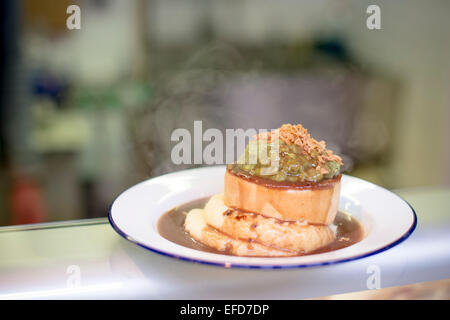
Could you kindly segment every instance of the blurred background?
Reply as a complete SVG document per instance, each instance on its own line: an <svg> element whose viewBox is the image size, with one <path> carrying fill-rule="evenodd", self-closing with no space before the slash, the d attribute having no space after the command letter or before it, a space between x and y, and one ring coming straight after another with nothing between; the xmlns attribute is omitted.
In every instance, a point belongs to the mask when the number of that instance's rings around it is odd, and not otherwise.
<svg viewBox="0 0 450 320"><path fill-rule="evenodd" d="M170 134L176 127L193 130L193 120L203 120L203 128L276 128L285 123L302 123L316 139L326 139L328 146L344 157L346 172L389 188L407 188L450 185L450 18L450 2L442 0L375 1L213 0L83 0L35 0L5 1L1 1L0 185L0 225L7 225L89 218L106 216L109 205L120 192L137 182L155 176L189 167L172 165L169 154L175 143L170 141ZM381 31L366 28L367 8L372 3L381 7ZM68 30L66 9L72 3L81 7L81 30Z"/></svg>

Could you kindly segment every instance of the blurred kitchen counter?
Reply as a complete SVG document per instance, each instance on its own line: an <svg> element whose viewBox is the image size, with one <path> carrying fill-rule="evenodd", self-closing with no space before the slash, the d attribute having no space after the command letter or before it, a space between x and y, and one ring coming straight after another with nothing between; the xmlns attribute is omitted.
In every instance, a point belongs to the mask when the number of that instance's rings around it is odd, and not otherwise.
<svg viewBox="0 0 450 320"><path fill-rule="evenodd" d="M336 265L304 269L270 270L229 269L180 261L150 252L123 239L110 227L106 218L9 227L0 228L0 299L7 299L198 299L295 299L320 297L335 298L450 298L449 281L436 281L450 278L450 188L433 188L398 189L396 192L411 204L418 216L418 227L408 240L385 252L363 259ZM368 266L380 266L381 290L360 291L367 290ZM428 294L417 295L418 290L425 287ZM360 292L357 294L337 295L350 292Z"/></svg>

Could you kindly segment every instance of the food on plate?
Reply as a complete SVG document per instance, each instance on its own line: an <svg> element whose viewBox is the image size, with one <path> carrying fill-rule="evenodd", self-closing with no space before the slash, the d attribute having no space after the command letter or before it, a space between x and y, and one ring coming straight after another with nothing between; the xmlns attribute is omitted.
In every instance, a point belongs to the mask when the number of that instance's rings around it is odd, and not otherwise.
<svg viewBox="0 0 450 320"><path fill-rule="evenodd" d="M222 252L242 256L291 256L295 254L286 250L280 250L268 247L258 243L252 243L228 236L220 232L206 223L203 213L203 210L199 209L192 209L186 217L185 228L194 239L203 243Z"/></svg>
<svg viewBox="0 0 450 320"><path fill-rule="evenodd" d="M244 212L240 210L229 208L224 205L222 194L211 197L205 207L203 213L206 223L225 234L231 237L247 241L260 243L275 248L281 248L296 252L310 252L331 243L336 237L330 227L326 225L312 225L304 221L283 221L278 219L265 217L259 214Z"/></svg>
<svg viewBox="0 0 450 320"><path fill-rule="evenodd" d="M327 148L324 141L319 142L310 136L306 128L300 125L295 125L285 124L278 129L268 132L258 134L247 146L243 154L238 161L230 166L231 169L238 168L252 176L256 176L275 181L295 182L299 183L306 182L318 182L322 180L332 178L340 175L340 169L342 165L342 159ZM267 149L266 154L271 155L273 150L276 158L279 163L278 170L271 172L265 170L273 164L265 162L265 158L261 156L262 149ZM257 161L249 161L252 159Z"/></svg>
<svg viewBox="0 0 450 320"><path fill-rule="evenodd" d="M262 135L258 135L257 139L248 145L244 154L244 161L228 165L225 177L225 202L227 206L261 214L267 216L290 221L305 220L311 223L330 224L334 221L338 208L342 159L326 148L325 142L316 142L301 125L284 125L280 128ZM265 146L270 153L276 146L278 150L278 169L271 172L266 170L272 163L262 164L259 155L260 146ZM256 151L258 155L252 158L258 160L248 163ZM256 143L257 147L251 147L252 143Z"/></svg>
<svg viewBox="0 0 450 320"><path fill-rule="evenodd" d="M197 241L220 252L242 256L293 256L311 253L336 243L336 229L331 228L338 212L342 159L327 148L324 141L318 142L310 136L307 130L300 125L286 124L275 130L259 134L247 145L244 153L236 162L227 166L224 181L224 192L210 198L203 209L197 208L190 210L186 217L184 225L185 231Z"/></svg>
<svg viewBox="0 0 450 320"><path fill-rule="evenodd" d="M228 167L225 174L224 200L227 206L261 214L268 217L276 218L281 220L292 221L304 220L311 223L324 224L330 224L333 222L337 212L340 193L340 182L341 176L312 183L275 184L266 180L261 179L257 179L244 173L237 173Z"/></svg>

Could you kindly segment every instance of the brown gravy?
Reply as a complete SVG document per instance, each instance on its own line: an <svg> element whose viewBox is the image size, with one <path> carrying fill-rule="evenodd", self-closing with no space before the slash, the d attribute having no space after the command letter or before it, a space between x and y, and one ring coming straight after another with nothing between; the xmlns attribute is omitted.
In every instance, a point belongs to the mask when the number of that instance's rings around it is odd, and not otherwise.
<svg viewBox="0 0 450 320"><path fill-rule="evenodd" d="M161 236L174 243L190 248L202 251L219 254L228 254L207 246L191 238L189 234L184 229L184 223L186 215L191 209L204 207L209 198L202 198L176 207L163 214L158 222L158 230ZM363 229L357 220L350 215L339 211L333 224L336 228L336 238L334 242L324 247L307 254L312 254L328 252L344 248L354 244L362 240L364 235Z"/></svg>
<svg viewBox="0 0 450 320"><path fill-rule="evenodd" d="M263 186L267 188L278 189L309 189L313 190L322 189L328 189L333 187L335 183L340 181L342 176L341 174L335 177L328 179L324 179L320 181L316 182L301 182L279 181L272 180L250 174L240 169L237 166L233 165L227 167L227 172L233 175L244 179L252 183L258 184Z"/></svg>

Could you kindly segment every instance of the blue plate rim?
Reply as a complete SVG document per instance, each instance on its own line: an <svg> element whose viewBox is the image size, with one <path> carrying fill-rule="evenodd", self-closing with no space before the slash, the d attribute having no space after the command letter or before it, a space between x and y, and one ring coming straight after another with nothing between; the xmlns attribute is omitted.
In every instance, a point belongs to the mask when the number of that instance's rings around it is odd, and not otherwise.
<svg viewBox="0 0 450 320"><path fill-rule="evenodd" d="M108 212L108 220L113 229L121 236L125 239L147 250L161 255L179 260L206 265L228 268L251 269L293 269L319 267L333 265L358 260L372 256L383 252L396 246L406 240L413 233L417 226L417 215L411 204L396 193L390 190L360 178L351 176L353 178L372 184L393 194L407 204L413 213L413 221L410 227L401 237L379 249L363 254L348 258L334 260L330 261L314 263L309 263L286 265L262 265L240 264L235 264L227 262L214 262L200 259L190 258L169 253L148 246L136 240L119 228L112 218L112 207L117 200L122 194L130 189L148 181L159 177L152 178L136 184L120 193L113 201L109 207ZM196 170L212 167L205 167L201 168L186 169L189 170ZM176 171L165 175L175 174L182 171Z"/></svg>

